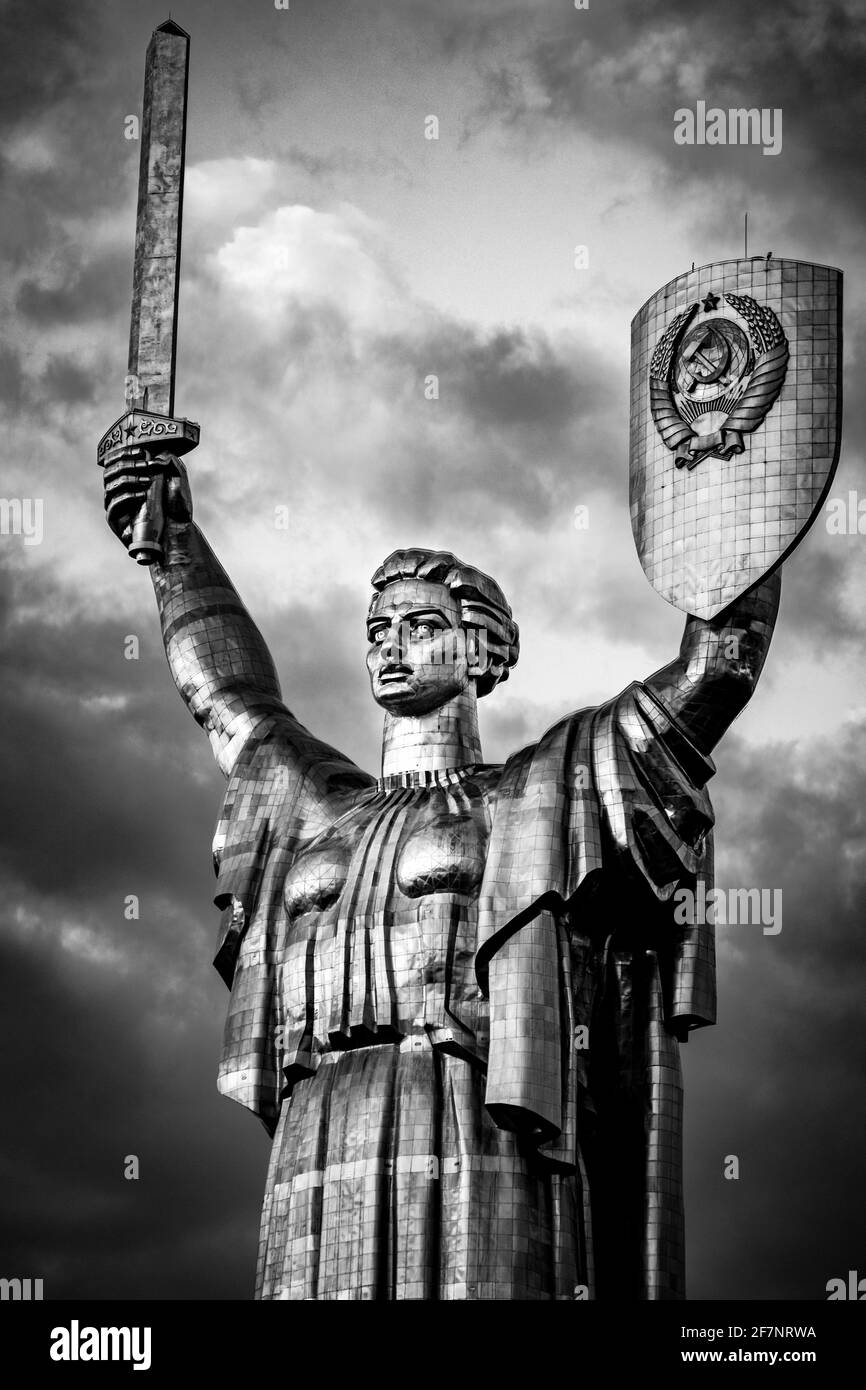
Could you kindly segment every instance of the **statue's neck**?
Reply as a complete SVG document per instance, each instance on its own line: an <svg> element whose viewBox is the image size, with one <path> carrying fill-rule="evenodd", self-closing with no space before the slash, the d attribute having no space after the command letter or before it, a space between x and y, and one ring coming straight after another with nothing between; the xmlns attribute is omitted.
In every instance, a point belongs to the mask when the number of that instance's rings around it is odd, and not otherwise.
<svg viewBox="0 0 866 1390"><path fill-rule="evenodd" d="M482 759L477 717L477 698L474 685L439 708L423 715L401 717L386 712L383 740L382 777L412 771L434 771L480 763Z"/></svg>

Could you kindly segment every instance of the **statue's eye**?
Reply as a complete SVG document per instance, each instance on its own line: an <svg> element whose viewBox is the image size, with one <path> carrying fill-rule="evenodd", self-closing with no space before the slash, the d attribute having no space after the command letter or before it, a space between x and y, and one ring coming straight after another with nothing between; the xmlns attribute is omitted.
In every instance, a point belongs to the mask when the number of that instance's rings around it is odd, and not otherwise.
<svg viewBox="0 0 866 1390"><path fill-rule="evenodd" d="M378 627L369 634L369 640L375 644L381 644L385 638L387 630L385 627Z"/></svg>
<svg viewBox="0 0 866 1390"><path fill-rule="evenodd" d="M412 624L412 634L417 637L423 640L429 640L434 636L436 629L432 623L425 621L417 621Z"/></svg>

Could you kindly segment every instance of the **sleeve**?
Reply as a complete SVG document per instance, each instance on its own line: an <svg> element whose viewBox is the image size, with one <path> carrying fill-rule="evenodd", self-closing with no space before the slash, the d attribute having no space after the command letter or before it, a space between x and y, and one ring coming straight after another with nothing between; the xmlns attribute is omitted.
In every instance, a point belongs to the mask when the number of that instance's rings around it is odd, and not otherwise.
<svg viewBox="0 0 866 1390"><path fill-rule="evenodd" d="M585 1022L579 1001L584 981L573 977L570 938L591 941L593 913L606 934L625 928L631 949L658 948L667 1029L681 1038L692 1028L715 1021L715 963L712 925L678 925L671 902L678 885L712 877L712 808L704 785L715 768L644 685L635 684L604 706L568 717L506 764L498 796L479 908L478 982L490 1002L490 1036L486 1104L497 1125L530 1134L550 1161L566 1161L572 1147L576 1055L571 1044L573 1029Z"/></svg>
<svg viewBox="0 0 866 1390"><path fill-rule="evenodd" d="M675 918L673 896L684 885L699 894L701 882L706 892L712 887L714 814L705 785L716 769L712 759L698 749L678 722L646 685L636 683L597 713L594 742L594 769L609 857L614 871L644 881L659 907L650 915L662 933L657 937L666 1003L666 1025L683 1038L692 1028L715 1023L716 1007L714 930L710 922L681 923Z"/></svg>

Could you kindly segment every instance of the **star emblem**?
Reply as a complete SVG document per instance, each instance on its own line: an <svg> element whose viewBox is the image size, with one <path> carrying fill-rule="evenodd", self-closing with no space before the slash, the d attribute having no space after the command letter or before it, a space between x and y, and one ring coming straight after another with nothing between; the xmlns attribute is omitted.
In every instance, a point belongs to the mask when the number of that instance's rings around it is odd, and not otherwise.
<svg viewBox="0 0 866 1390"><path fill-rule="evenodd" d="M136 431L134 424L131 422L129 422L126 427L124 431L124 435L126 439L129 439L135 435Z"/></svg>
<svg viewBox="0 0 866 1390"><path fill-rule="evenodd" d="M720 297L714 293L710 292L703 301L702 305L704 312L712 312L716 310L718 306Z"/></svg>

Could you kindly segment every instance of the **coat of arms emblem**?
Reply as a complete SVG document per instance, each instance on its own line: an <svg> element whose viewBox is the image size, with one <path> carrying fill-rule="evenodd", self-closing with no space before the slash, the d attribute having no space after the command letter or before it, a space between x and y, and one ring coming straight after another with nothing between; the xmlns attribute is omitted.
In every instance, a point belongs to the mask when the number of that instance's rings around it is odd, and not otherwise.
<svg viewBox="0 0 866 1390"><path fill-rule="evenodd" d="M790 347L774 311L750 297L731 293L721 296L711 293L676 316L659 341L650 365L650 404L655 425L667 447L674 452L676 466L692 468L710 453L726 460L744 451L743 435L760 427L779 394L787 371ZM721 301L725 312L718 312Z"/></svg>

